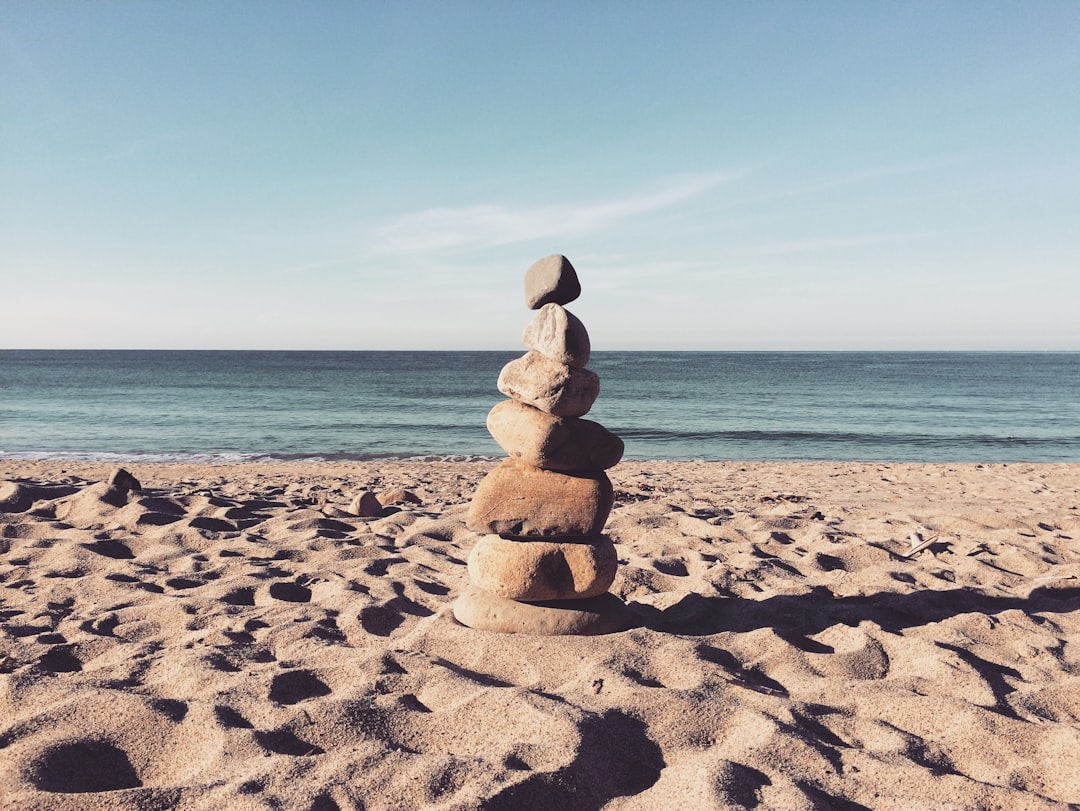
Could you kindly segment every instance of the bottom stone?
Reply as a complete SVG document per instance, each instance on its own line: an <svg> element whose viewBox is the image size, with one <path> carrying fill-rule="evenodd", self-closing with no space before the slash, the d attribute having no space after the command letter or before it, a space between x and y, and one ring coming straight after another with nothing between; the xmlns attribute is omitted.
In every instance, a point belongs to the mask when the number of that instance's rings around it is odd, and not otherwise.
<svg viewBox="0 0 1080 811"><path fill-rule="evenodd" d="M597 635L627 630L631 624L631 613L621 599L609 593L587 599L525 603L499 597L470 584L453 605L455 618L464 625L479 630L537 635Z"/></svg>
<svg viewBox="0 0 1080 811"><path fill-rule="evenodd" d="M475 544L468 558L469 581L473 585L491 594L512 600L528 602L578 600L604 595L613 583L617 567L617 553L613 543L608 536L597 536L573 542L526 541L505 539L495 535L484 535Z"/></svg>

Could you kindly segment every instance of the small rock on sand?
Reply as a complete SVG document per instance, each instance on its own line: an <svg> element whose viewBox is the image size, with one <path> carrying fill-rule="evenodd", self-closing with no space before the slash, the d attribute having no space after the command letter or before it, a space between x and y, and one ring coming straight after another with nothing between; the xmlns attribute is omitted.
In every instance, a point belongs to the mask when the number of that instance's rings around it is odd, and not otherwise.
<svg viewBox="0 0 1080 811"><path fill-rule="evenodd" d="M417 505L423 502L415 493L400 487L383 492L377 496L379 503L384 506L405 503Z"/></svg>
<svg viewBox="0 0 1080 811"><path fill-rule="evenodd" d="M379 517L383 515L383 505L375 494L368 491L363 491L355 496L347 509L350 514L362 517Z"/></svg>
<svg viewBox="0 0 1080 811"><path fill-rule="evenodd" d="M127 492L135 491L136 492L141 491L141 483L129 472L123 468L117 468L111 474L108 480L108 484L115 489Z"/></svg>

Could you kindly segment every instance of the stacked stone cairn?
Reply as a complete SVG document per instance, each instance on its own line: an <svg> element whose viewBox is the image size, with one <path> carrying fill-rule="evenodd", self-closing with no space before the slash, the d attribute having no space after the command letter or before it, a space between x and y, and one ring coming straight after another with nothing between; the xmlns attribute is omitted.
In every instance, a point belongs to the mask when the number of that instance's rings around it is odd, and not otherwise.
<svg viewBox="0 0 1080 811"><path fill-rule="evenodd" d="M529 352L502 368L497 388L511 399L498 403L487 416L487 429L509 456L480 481L465 520L470 530L481 535L468 556L469 585L454 605L454 615L460 623L479 630L544 635L588 635L615 632L629 627L629 610L618 597L607 592L616 575L617 555L611 539L601 533L614 503L613 487L605 471L620 462L624 442L597 422L582 419L599 395L599 376L585 368L590 356L590 340L583 323L562 306L578 298L581 290L575 269L565 257L556 254L537 261L525 274L525 297L528 308L538 311L522 335Z"/></svg>

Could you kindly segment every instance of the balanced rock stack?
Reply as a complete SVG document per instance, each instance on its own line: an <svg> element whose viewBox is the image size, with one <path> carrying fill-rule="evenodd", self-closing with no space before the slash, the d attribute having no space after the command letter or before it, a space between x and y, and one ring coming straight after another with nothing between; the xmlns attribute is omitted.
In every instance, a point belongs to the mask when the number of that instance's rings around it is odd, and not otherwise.
<svg viewBox="0 0 1080 811"><path fill-rule="evenodd" d="M598 423L583 419L599 394L599 376L585 368L590 356L590 339L583 324L562 306L578 298L581 290L575 269L565 257L556 254L536 262L525 274L525 304L537 313L522 335L529 352L502 368L497 388L511 399L496 404L487 418L487 429L509 456L480 482L467 513L467 528L482 535L468 557L470 584L454 605L455 618L468 627L499 632L551 635L608 633L629 627L629 612L621 600L608 592L616 574L617 558L612 540L601 533L614 502L613 486L604 471L618 463L623 453L623 441Z"/></svg>

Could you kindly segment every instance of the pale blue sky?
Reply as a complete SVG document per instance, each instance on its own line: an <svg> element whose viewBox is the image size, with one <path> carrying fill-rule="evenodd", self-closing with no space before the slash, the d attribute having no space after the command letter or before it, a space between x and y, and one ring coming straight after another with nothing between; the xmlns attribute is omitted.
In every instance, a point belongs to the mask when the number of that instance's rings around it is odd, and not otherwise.
<svg viewBox="0 0 1080 811"><path fill-rule="evenodd" d="M587 324L595 349L1080 349L1080 2L397 2L52 2L3 0L0 20L0 347L115 348L515 349L529 317L521 291L522 274L535 258L564 252L577 266L584 293L570 308Z"/></svg>

